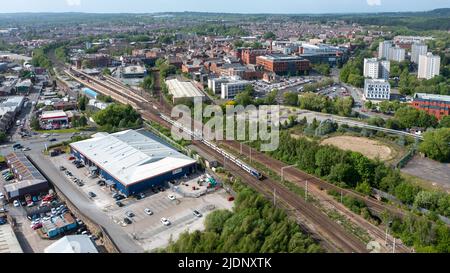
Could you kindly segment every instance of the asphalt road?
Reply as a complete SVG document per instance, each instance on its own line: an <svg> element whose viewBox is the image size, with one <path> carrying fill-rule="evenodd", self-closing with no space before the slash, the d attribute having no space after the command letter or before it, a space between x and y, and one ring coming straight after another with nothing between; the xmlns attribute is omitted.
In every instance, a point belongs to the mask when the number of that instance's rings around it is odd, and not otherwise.
<svg viewBox="0 0 450 273"><path fill-rule="evenodd" d="M44 156L37 151L29 154L30 158L34 161L39 168L56 187L63 192L65 196L83 212L88 217L106 229L122 253L141 253L145 250L131 239L121 227L116 224L106 215L85 195L76 188L73 183L69 183L62 173L50 163L48 161Z"/></svg>

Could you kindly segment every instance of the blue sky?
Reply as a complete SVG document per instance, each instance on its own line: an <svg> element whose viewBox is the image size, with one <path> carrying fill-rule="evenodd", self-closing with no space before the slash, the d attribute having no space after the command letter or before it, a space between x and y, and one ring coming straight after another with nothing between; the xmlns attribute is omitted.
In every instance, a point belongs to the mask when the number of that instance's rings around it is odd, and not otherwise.
<svg viewBox="0 0 450 273"><path fill-rule="evenodd" d="M450 0L0 0L0 12L4 13L15 12L99 12L97 13L144 12L186 11L219 12L256 13L327 13L360 12L403 11L418 11L429 10L437 8L450 7Z"/></svg>

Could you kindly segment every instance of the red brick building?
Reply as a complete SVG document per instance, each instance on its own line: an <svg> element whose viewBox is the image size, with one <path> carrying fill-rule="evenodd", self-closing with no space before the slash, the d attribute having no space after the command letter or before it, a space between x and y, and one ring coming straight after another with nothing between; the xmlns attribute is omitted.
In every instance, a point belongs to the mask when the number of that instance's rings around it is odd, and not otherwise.
<svg viewBox="0 0 450 273"><path fill-rule="evenodd" d="M425 111L430 114L433 115L438 119L440 119L445 116L450 114L450 96L441 95L437 95L424 93L416 93L412 102L411 101L411 106L417 109Z"/></svg>
<svg viewBox="0 0 450 273"><path fill-rule="evenodd" d="M265 49L250 49L246 48L248 49L243 49L241 55L241 59L244 65L245 64L256 64L256 58L259 56L265 55L269 53L269 51Z"/></svg>
<svg viewBox="0 0 450 273"><path fill-rule="evenodd" d="M279 75L284 75L288 74L295 75L305 71L309 71L310 67L310 61L301 57L296 56L292 56L277 54L277 55L274 54L270 55L260 56L256 57L256 64L263 66L264 70L269 72L273 72Z"/></svg>

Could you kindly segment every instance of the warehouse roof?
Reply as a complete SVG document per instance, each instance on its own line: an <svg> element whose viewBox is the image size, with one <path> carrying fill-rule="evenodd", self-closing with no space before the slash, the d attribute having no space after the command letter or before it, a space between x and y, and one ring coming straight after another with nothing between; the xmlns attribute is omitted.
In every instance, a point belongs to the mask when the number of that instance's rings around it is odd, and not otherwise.
<svg viewBox="0 0 450 273"><path fill-rule="evenodd" d="M166 80L166 83L169 89L170 94L172 94L174 98L181 98L188 97L186 98L197 97L203 97L204 95L192 82L188 81L181 81L177 79L169 79L171 80Z"/></svg>
<svg viewBox="0 0 450 273"><path fill-rule="evenodd" d="M195 163L193 159L184 155L163 143L152 134L145 130L141 129L139 130L129 130L111 134L96 134L93 138L70 144L73 148L89 159L124 185L130 185L165 173L174 171L178 169Z"/></svg>
<svg viewBox="0 0 450 273"><path fill-rule="evenodd" d="M41 118L42 119L46 119L63 118L67 118L67 114L64 111L60 110L56 110L54 111L46 111L42 113Z"/></svg>
<svg viewBox="0 0 450 273"><path fill-rule="evenodd" d="M46 253L98 253L97 249L91 239L86 235L70 235L64 237L47 247L44 251Z"/></svg>
<svg viewBox="0 0 450 273"><path fill-rule="evenodd" d="M0 225L0 253L23 253L23 251L12 228L10 224L3 224L5 225Z"/></svg>

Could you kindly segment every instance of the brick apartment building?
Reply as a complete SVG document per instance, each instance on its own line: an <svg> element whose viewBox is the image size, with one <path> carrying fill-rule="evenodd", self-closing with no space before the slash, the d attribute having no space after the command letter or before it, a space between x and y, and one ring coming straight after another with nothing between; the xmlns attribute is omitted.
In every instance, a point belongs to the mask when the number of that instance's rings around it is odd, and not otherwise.
<svg viewBox="0 0 450 273"><path fill-rule="evenodd" d="M411 101L411 106L417 109L425 111L430 114L433 115L438 119L440 119L445 116L450 114L450 96L441 95L437 95L424 93L416 93L412 102Z"/></svg>
<svg viewBox="0 0 450 273"><path fill-rule="evenodd" d="M310 61L301 57L284 55L280 54L272 54L270 55L260 56L256 57L256 64L263 66L264 70L269 72L273 72L279 75L283 75L290 74L294 75L302 72L309 71L310 67Z"/></svg>

